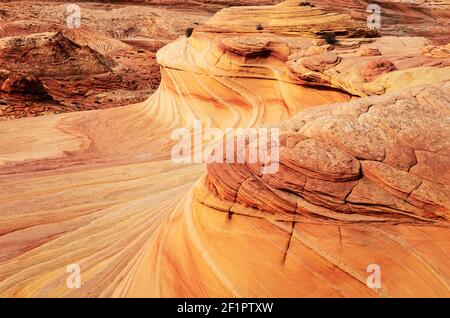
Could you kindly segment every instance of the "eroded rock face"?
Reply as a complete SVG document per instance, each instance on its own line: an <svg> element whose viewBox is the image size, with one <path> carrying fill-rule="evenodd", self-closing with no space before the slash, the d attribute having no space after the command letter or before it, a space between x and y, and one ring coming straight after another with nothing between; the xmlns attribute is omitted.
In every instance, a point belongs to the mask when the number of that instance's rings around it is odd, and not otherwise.
<svg viewBox="0 0 450 318"><path fill-rule="evenodd" d="M289 1L281 5L226 10L206 26L196 26L191 38L182 38L158 51L162 77L160 89L145 102L123 107L0 122L0 140L0 296L31 297L430 297L450 296L449 165L449 110L448 57L444 46L422 37L371 36L359 9L346 13L349 5L367 5L366 1L310 1L310 5ZM282 131L279 170L273 174L261 174L262 164L177 164L171 158L174 128L191 128L194 120L201 120L205 128L253 127L269 123ZM141 70L153 64L136 63L136 55L112 40L85 30L68 38L100 53L120 57L118 64ZM146 33L130 19L111 28L112 36L134 35L127 45L148 45L149 40L137 37ZM396 68L365 83L360 70L363 66L382 57L392 62ZM72 84L81 90L83 105L91 103L106 78L97 77ZM82 289L67 289L67 266L75 264L82 268ZM381 268L381 287L373 289L366 284L371 266ZM60 82L44 79L43 85L55 93ZM98 12L99 19L90 20L94 25L108 14ZM408 9L411 5L399 3L391 7ZM2 81L11 75L9 71L0 71ZM173 30L186 25L175 19ZM149 11L138 5L139 17ZM335 40L323 36L328 33L337 32ZM192 11L172 12L177 18ZM240 29L240 19L251 22ZM153 25L165 20L158 15ZM121 82L121 76L107 84ZM116 54L114 48L127 50ZM138 87L143 81L130 83Z"/></svg>
<svg viewBox="0 0 450 318"><path fill-rule="evenodd" d="M376 35L376 33L368 29L364 23L351 18L345 14L336 14L335 12L322 10L320 6L303 5L299 5L300 2L295 0L288 0L280 3L274 6L249 7L233 7L221 10L208 21L207 25L214 28L221 28L231 32L238 32L264 33L268 32L272 33L289 35L291 34L302 33L306 35L317 35L324 34L329 30L334 30L336 35L355 37L369 35ZM240 24L232 23L233 20L239 20Z"/></svg>
<svg viewBox="0 0 450 318"><path fill-rule="evenodd" d="M366 21L369 16L371 11L368 7L369 4L375 4L379 6L381 14L381 26L378 31L382 36L424 36L436 43L443 44L447 44L450 34L449 27L450 5L447 1L439 0L410 0L402 0L384 1L373 3L363 0L354 0L350 1L344 0L317 0L309 2L323 9L341 13L349 14L353 19L361 21Z"/></svg>
<svg viewBox="0 0 450 318"><path fill-rule="evenodd" d="M444 49L431 48L431 40L419 37L380 37L367 27L366 21L361 21L343 13L338 14L319 5L298 5L298 1L287 1L274 6L228 8L221 11L203 26L197 27L189 38L181 38L160 50L157 55L164 77L169 79L160 87L159 94L184 101L178 106L174 106L171 112L183 115L188 124L192 118L216 118L211 107L192 107L204 101L196 97L206 94L199 88L192 89L189 85L173 85L173 79L184 77L186 72L193 73L199 87L208 87L208 94L215 95L214 102L221 111L221 117L235 116L224 110L229 99L241 91L239 99L244 98L246 106L238 108L239 114L243 108L264 109L258 113L267 113L269 102L257 103L253 100L248 100L245 85L235 85L237 77L246 81L252 80L252 88L264 99L269 79L291 87L287 89L274 88L275 92L283 91L282 96L276 96L276 103L283 112L274 115L273 120L282 120L299 110L324 102L339 101L336 92L344 93L341 98L353 95L362 97L392 92L411 85L421 85L449 79L448 60ZM321 90L320 97L311 89L309 96L296 90L300 86ZM243 23L231 23L239 18ZM241 121L248 115L240 114ZM437 52L427 55L426 50Z"/></svg>
<svg viewBox="0 0 450 318"><path fill-rule="evenodd" d="M367 46L362 46L360 50L360 55L363 56L376 56L381 55L381 54L380 50L375 48L371 48Z"/></svg>
<svg viewBox="0 0 450 318"><path fill-rule="evenodd" d="M81 46L70 40L62 32L56 33L46 33L36 34L24 37L9 37L0 39L0 46L1 62L8 68L13 71L24 70L32 70L35 76L53 76L57 75L64 76L72 76L88 74L98 74L110 72L116 65L113 60L95 51L87 46Z"/></svg>
<svg viewBox="0 0 450 318"><path fill-rule="evenodd" d="M277 217L295 216L296 220L310 220L315 218L332 221L379 222L433 222L447 224L450 220L450 177L444 168L449 166L450 133L449 118L450 113L449 82L438 86L417 88L379 97L355 101L351 103L325 106L300 113L288 121L269 126L281 129L280 145L280 169L277 174L260 175L257 169L248 164L211 164L208 168L207 184L211 192L224 202L222 210L240 213L240 206L253 208L255 217L261 211L267 211Z"/></svg>
<svg viewBox="0 0 450 318"><path fill-rule="evenodd" d="M14 94L9 89L0 91L0 98L5 106L0 109L0 120L10 119L83 110L106 108L142 101L159 86L160 76L154 53L144 50L135 49L122 42L85 29L74 29L55 32L47 32L28 35L7 37L0 39L3 46L0 50L2 54L0 60L4 62L2 72L7 72L17 77L24 73L33 76L46 87L46 91L53 101L52 104L44 103L42 98L30 98L34 91L28 84L21 91L16 90ZM9 75L0 76L0 85L7 84L3 83Z"/></svg>
<svg viewBox="0 0 450 318"><path fill-rule="evenodd" d="M20 96L25 96L29 99L36 100L52 100L51 96L47 92L41 81L31 74L13 74L8 77L3 83L0 90L10 94L16 94Z"/></svg>
<svg viewBox="0 0 450 318"><path fill-rule="evenodd" d="M5 120L49 114L116 107L144 101L158 88L160 80L160 71L154 54L157 50L184 33L187 27L195 27L224 5L208 3L204 6L191 3L188 11L184 5L173 2L155 4L105 2L93 3L85 2L79 3L83 19L81 28L69 29L66 24L68 2L54 1L42 3L30 1L2 2L0 6L0 39L10 38L29 43L22 48L23 59L13 56L0 67L14 66L13 73L19 67L32 74L44 83L55 102L49 103L30 99L27 95L11 94L0 92L0 120ZM54 49L50 49L50 43L44 44L39 51L34 45L41 45L41 41L29 42L45 33L59 33L63 35L58 41L71 59L55 65ZM114 64L114 72L106 71L103 66L92 60L97 55ZM76 46L93 49L86 53L91 57L84 62L76 61L83 56L75 54ZM73 47L68 42L76 43ZM0 81L5 80L0 75ZM32 52L27 55L26 50Z"/></svg>
<svg viewBox="0 0 450 318"><path fill-rule="evenodd" d="M388 73L394 70L395 68L394 64L392 62L385 58L380 58L378 59L369 61L362 67L361 72L363 79L367 82L369 82L375 79L382 74Z"/></svg>
<svg viewBox="0 0 450 318"><path fill-rule="evenodd" d="M312 71L321 72L332 67L340 62L340 60L338 56L333 53L329 52L325 52L325 53L318 54L316 55L310 56L300 59L300 65Z"/></svg>
<svg viewBox="0 0 450 318"><path fill-rule="evenodd" d="M439 57L443 57L448 59L450 55L450 43L443 45L429 45L421 49L422 53L426 56Z"/></svg>
<svg viewBox="0 0 450 318"><path fill-rule="evenodd" d="M287 2L275 7L227 9L218 14L205 26L196 28L190 38L182 38L161 49L156 56L162 67L162 85L147 106L160 122L181 122L190 128L194 119L204 119L206 127L248 127L295 117L276 125L283 131L279 173L261 176L261 164L209 164L206 175L174 210L146 254L149 260L145 268L162 274L163 279L148 277L148 286L144 287L137 282L129 289L129 296L143 291L154 296L303 296L314 295L343 297L360 296L449 295L450 287L445 283L450 273L439 251L450 251L450 245L439 238L448 235L448 186L443 187L435 168L448 165L444 156L431 163L432 154L447 148L448 123L441 118L448 117L448 95L442 84L409 91L408 86L448 81L448 57L426 56L426 49L433 41L419 37L374 37L364 22L320 8ZM388 281L379 291L366 288L367 265L381 264ZM339 98L336 92L358 96L381 95L348 103L316 107ZM376 65L373 77L367 82L360 70L369 63ZM395 69L378 67L378 59L386 59L394 64ZM328 43L322 34L337 33L336 43ZM417 278L427 276L434 282L432 288ZM243 19L242 25L230 22L231 17ZM418 249L422 255L418 261L414 255ZM181 274L175 279L170 274L175 272ZM155 101L166 105L162 110ZM429 96L438 96L436 102Z"/></svg>

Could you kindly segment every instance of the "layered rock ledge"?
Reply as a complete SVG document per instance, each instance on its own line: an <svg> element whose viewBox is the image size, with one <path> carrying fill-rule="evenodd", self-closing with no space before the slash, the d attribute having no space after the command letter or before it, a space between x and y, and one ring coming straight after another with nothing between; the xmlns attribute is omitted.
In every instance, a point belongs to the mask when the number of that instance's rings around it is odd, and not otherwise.
<svg viewBox="0 0 450 318"><path fill-rule="evenodd" d="M258 124L287 119L298 111L321 104L346 101L353 96L362 97L392 92L410 86L426 84L450 79L449 65L450 57L446 46L435 45L428 39L421 37L405 37L381 36L367 27L367 23L343 13L335 13L319 6L299 5L298 1L286 1L277 5L254 7L235 7L222 10L203 26L197 27L189 38L183 37L161 49L156 56L161 67L162 83L156 94L159 100L169 99L178 101L164 111L166 118L173 122L180 119L189 126L194 118L200 118L210 126L229 127L250 127Z"/></svg>
<svg viewBox="0 0 450 318"><path fill-rule="evenodd" d="M448 297L450 293L449 169L449 90L448 45L417 37L374 36L361 19L344 13L348 1L319 1L337 5L336 12L322 5L308 6L291 1L275 6L226 9L206 25L197 27L190 38L183 37L159 51L158 58L162 68L162 81L158 91L143 103L114 108L0 122L0 151L0 297L17 297ZM190 128L197 119L207 126L219 128L268 126L282 130L279 172L261 176L259 164L178 164L171 160L172 133L175 128ZM42 87L32 77L9 80L3 89L14 92L29 84L43 94ZM75 264L82 270L82 288L67 288L68 269ZM381 269L381 286L373 289L366 283L374 266ZM238 16L252 22L240 30ZM409 9L409 3L392 6ZM3 81L8 72L0 72Z"/></svg>
<svg viewBox="0 0 450 318"><path fill-rule="evenodd" d="M199 191L199 198L203 203L227 212L266 216L282 220L346 222L399 222L448 224L450 220L450 176L447 169L450 165L450 124L450 102L448 94L450 83L446 82L439 85L407 89L397 93L357 100L350 103L329 105L302 112L285 122L269 125L281 129L279 171L273 174L261 174L261 165L247 164L227 164L215 163L208 166L206 185L211 196Z"/></svg>
<svg viewBox="0 0 450 318"><path fill-rule="evenodd" d="M269 175L260 175L260 164L209 164L206 175L198 181L194 190L179 204L156 237L154 245L146 254L150 271L160 273L160 278L145 276L150 285L143 290L154 296L227 297L406 297L447 297L450 292L450 249L449 152L449 82L432 86L412 88L396 93L362 99L348 103L322 106L298 114L288 121L269 126L281 128L281 151L279 172ZM380 268L381 282L380 288L370 288L368 282L373 266Z"/></svg>

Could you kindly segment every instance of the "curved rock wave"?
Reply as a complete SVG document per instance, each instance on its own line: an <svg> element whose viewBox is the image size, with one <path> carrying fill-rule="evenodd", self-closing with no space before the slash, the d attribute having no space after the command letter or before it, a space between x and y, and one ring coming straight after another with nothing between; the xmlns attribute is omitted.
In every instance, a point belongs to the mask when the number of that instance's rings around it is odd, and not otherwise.
<svg viewBox="0 0 450 318"><path fill-rule="evenodd" d="M449 174L449 92L448 51L420 37L372 37L364 25L344 15L287 2L278 6L225 9L206 25L196 28L190 38L181 38L157 52L163 78L159 89L147 102L118 108L8 121L0 124L1 139L0 149L0 295L20 297L223 297L227 296L266 297L306 297L449 296L450 288ZM178 164L171 160L174 128L191 128L198 119L206 127L226 128L264 126L281 129L279 171L270 175L259 174L261 164ZM381 267L382 288L368 288L367 281L369 264ZM75 264L81 269L82 286L74 289L67 286L68 267ZM253 22L239 30L239 23L226 21L233 13ZM335 31L337 42L329 44L322 34ZM300 15L305 22L297 25Z"/></svg>
<svg viewBox="0 0 450 318"><path fill-rule="evenodd" d="M260 175L254 164L209 164L207 172L188 195L176 208L159 232L153 247L148 250L145 263L151 270L144 275L144 265L139 268L149 285L135 283L135 287L152 296L231 297L402 297L406 296L445 297L450 293L448 258L450 231L450 194L448 170L449 82L438 86L417 88L342 104L328 105L299 113L290 120L270 126L281 128L280 169L273 175ZM367 288L368 268L373 265L381 267L382 285L377 289ZM149 275L155 272L160 274L154 278ZM138 295L136 289L128 295Z"/></svg>

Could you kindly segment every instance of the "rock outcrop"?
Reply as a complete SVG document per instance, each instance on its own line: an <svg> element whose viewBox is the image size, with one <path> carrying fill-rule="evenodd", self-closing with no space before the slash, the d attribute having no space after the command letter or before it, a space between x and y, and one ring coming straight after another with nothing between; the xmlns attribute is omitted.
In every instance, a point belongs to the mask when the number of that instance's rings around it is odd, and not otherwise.
<svg viewBox="0 0 450 318"><path fill-rule="evenodd" d="M450 79L449 58L444 49L432 56L423 52L430 49L431 41L420 37L376 37L366 24L347 15L328 12L315 6L299 6L297 1L287 1L274 6L228 8L221 11L203 26L197 27L189 38L183 37L164 47L156 54L162 69L163 82L156 94L159 100L177 100L163 104L171 105L163 110L154 110L170 121L182 120L189 125L196 117L204 120L208 125L223 127L250 127L256 124L286 119L300 110L320 104L349 100L351 96L368 96L392 92L407 86L426 84ZM324 34L336 34L336 42L328 45ZM258 24L265 26L261 31L257 29ZM246 91L249 84L253 90ZM209 96L204 99L197 96ZM242 23L235 23L238 18Z"/></svg>
<svg viewBox="0 0 450 318"><path fill-rule="evenodd" d="M449 167L450 119L448 44L415 36L376 35L360 18L344 13L342 8L331 10L325 0L299 6L299 1L289 1L273 6L226 8L204 25L196 25L190 37L182 37L158 51L156 56L161 68L161 83L157 91L145 102L114 108L0 122L0 143L0 296L5 297L341 297L448 297L450 293ZM176 163L171 157L174 128L189 132L200 121L204 128L218 128L219 136L228 128L266 127L280 129L279 171L261 175L261 168L268 164L265 157L254 163ZM73 266L81 268L81 288L68 288L67 279ZM88 47L108 57L113 51L92 40ZM375 267L381 271L380 286L367 284ZM202 147L195 134L193 147L202 151L213 144L208 139ZM49 93L56 83L40 79ZM0 78L6 81L12 71L0 71Z"/></svg>
<svg viewBox="0 0 450 318"><path fill-rule="evenodd" d="M144 101L156 90L160 81L159 67L156 62L155 53L158 49L184 33L187 27L199 25L212 14L210 10L220 10L220 5L209 8L197 6L188 10L179 5L166 7L141 4L124 6L119 3L79 3L82 17L81 28L69 29L66 23L68 2L47 2L21 1L0 3L0 40L4 42L8 39L21 43L21 47L12 52L7 50L15 47L14 43L6 43L6 52L10 57L8 61L3 61L1 68L6 68L10 63L14 73L20 67L41 81L54 101L30 100L27 94L23 95L0 92L0 120L5 120L49 114L116 107ZM55 48L50 41L58 34L57 40L70 58L55 65ZM92 59L97 57L115 65L113 72L105 71L104 67ZM78 60L83 49L90 58L86 62ZM46 41L41 35L51 34Z"/></svg>
<svg viewBox="0 0 450 318"><path fill-rule="evenodd" d="M354 19L365 22L368 20L371 21L370 15L379 9L381 26L377 30L382 36L424 36L436 43L443 44L447 43L450 36L449 20L450 16L450 3L445 0L406 0L380 1L374 2L363 0L314 0L309 2L323 9L338 13L343 13L348 14ZM374 5L378 6L374 11Z"/></svg>
<svg viewBox="0 0 450 318"><path fill-rule="evenodd" d="M152 271L160 273L158 280L145 275L150 286L137 285L153 296L177 296L184 295L196 297L214 296L295 297L403 297L407 296L446 297L450 293L448 255L450 246L447 240L450 234L450 212L448 167L449 121L449 82L434 86L417 88L342 104L328 105L299 113L290 120L270 126L281 129L280 166L278 173L263 176L254 164L209 164L207 174L197 184L190 197L184 200L164 225L152 250L146 254ZM381 269L381 288L368 288L367 282L371 272L371 265ZM176 280L169 275L178 272Z"/></svg>
<svg viewBox="0 0 450 318"><path fill-rule="evenodd" d="M37 76L73 76L89 74L99 74L111 72L116 65L113 60L95 51L88 46L81 46L67 38L62 32L56 33L45 33L35 34L25 37L8 37L0 39L0 49L1 63L8 69L12 71L23 71L32 70L33 74ZM41 63L35 63L36 59Z"/></svg>
<svg viewBox="0 0 450 318"><path fill-rule="evenodd" d="M355 222L398 222L447 224L450 220L450 177L445 169L450 165L448 159L450 128L448 124L450 104L447 93L450 86L448 82L439 86L408 89L398 93L358 100L350 103L329 105L302 112L287 121L271 125L280 129L280 168L278 173L264 175L250 164L212 164L208 166L207 186L211 193L220 200L222 211L239 213L239 205L255 208L255 217L261 211L270 213L276 218L285 219L293 216L299 222L304 220Z"/></svg>
<svg viewBox="0 0 450 318"><path fill-rule="evenodd" d="M4 80L0 90L6 92L10 94L15 94L34 100L51 100L52 98L47 92L41 81L31 74L13 74L8 77Z"/></svg>

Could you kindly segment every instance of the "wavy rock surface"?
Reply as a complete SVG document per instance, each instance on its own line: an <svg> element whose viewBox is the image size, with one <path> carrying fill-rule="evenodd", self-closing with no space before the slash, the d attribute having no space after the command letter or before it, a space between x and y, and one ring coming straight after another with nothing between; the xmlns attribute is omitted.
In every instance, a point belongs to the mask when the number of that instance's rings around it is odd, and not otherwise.
<svg viewBox="0 0 450 318"><path fill-rule="evenodd" d="M171 108L164 110L165 116L180 117L188 124L196 117L213 126L226 127L248 127L261 123L285 119L299 111L314 105L348 100L351 95L364 96L380 94L397 90L408 86L426 84L450 79L449 56L443 49L442 54L429 55L425 51L433 46L428 39L417 37L395 37L365 38L374 34L364 23L354 20L344 14L330 13L316 7L299 6L297 1L287 1L275 6L225 8L214 16L207 24L196 29L190 38L181 38L160 50L157 55L158 61L161 65L164 80L156 94L163 100L177 100L177 103L163 102ZM336 44L330 45L321 36L330 32L338 35ZM263 30L257 30L258 21L264 26ZM202 100L196 96L212 96ZM251 91L247 91L248 84L251 80ZM234 19L240 19L242 23L236 24Z"/></svg>
<svg viewBox="0 0 450 318"><path fill-rule="evenodd" d="M261 175L254 164L209 164L207 176L200 180L191 194L171 216L147 258L154 272L161 273L157 280L145 275L150 284L145 290L153 296L175 296L186 295L196 297L212 296L291 297L371 297L375 296L392 297L418 296L423 297L447 297L450 293L449 253L450 217L449 137L450 101L448 93L450 87L448 82L437 86L416 88L398 93L358 100L351 103L329 105L302 112L287 121L269 126L281 129L280 170L272 175ZM367 268L371 264L380 265L382 275L382 287L378 289L366 288ZM177 278L173 279L170 273L177 272Z"/></svg>
<svg viewBox="0 0 450 318"><path fill-rule="evenodd" d="M388 36L406 36L404 35L424 36L433 41L440 44L447 44L450 36L450 19L450 3L446 0L408 0L380 1L354 0L350 1L344 0L313 0L309 2L324 9L339 13L349 14L354 19L361 21L366 22L372 12L368 6L375 4L379 6L381 15L381 26L378 31L381 35Z"/></svg>
<svg viewBox="0 0 450 318"><path fill-rule="evenodd" d="M404 90L400 93L365 99L343 104L328 105L300 113L288 121L270 125L281 129L280 172L273 175L262 175L252 165L240 164L233 165L213 164L208 167L207 185L223 202L239 203L282 216L298 214L296 220L313 218L346 221L378 222L403 220L413 222L448 223L450 216L449 186L450 178L446 170L449 164L449 102L447 93L448 83L439 87L429 87Z"/></svg>
<svg viewBox="0 0 450 318"><path fill-rule="evenodd" d="M159 83L159 68L156 63L154 53L134 50L129 46L117 40L103 36L85 29L37 33L28 35L4 37L0 39L0 59L1 63L0 88L0 99L2 103L0 110L0 120L72 111L112 107L118 104L127 104L144 99L151 92L151 88L156 89ZM144 66L148 71L135 71ZM27 78L34 78L34 81L23 82ZM36 89L42 91L36 95ZM139 62L139 67L133 64Z"/></svg>
<svg viewBox="0 0 450 318"><path fill-rule="evenodd" d="M250 296L261 297L309 297L450 296L449 175L449 90L446 48L422 38L366 37L373 35L360 21L316 7L298 6L289 1L273 7L226 9L187 38L180 38L156 54L162 69L162 82L156 93L146 102L118 108L0 122L0 135L14 138L0 138L0 296L22 297L162 297ZM197 118L206 126L224 128L268 125L283 131L279 173L259 176L259 165L175 164L170 156L175 141L170 138L174 128L192 127ZM366 285L368 264L381 266L381 289L371 289ZM67 288L68 267L74 263L81 267L81 289ZM263 30L227 21L233 13L261 23ZM322 33L339 31L337 44L323 43ZM390 61L394 67L377 62L382 58Z"/></svg>

